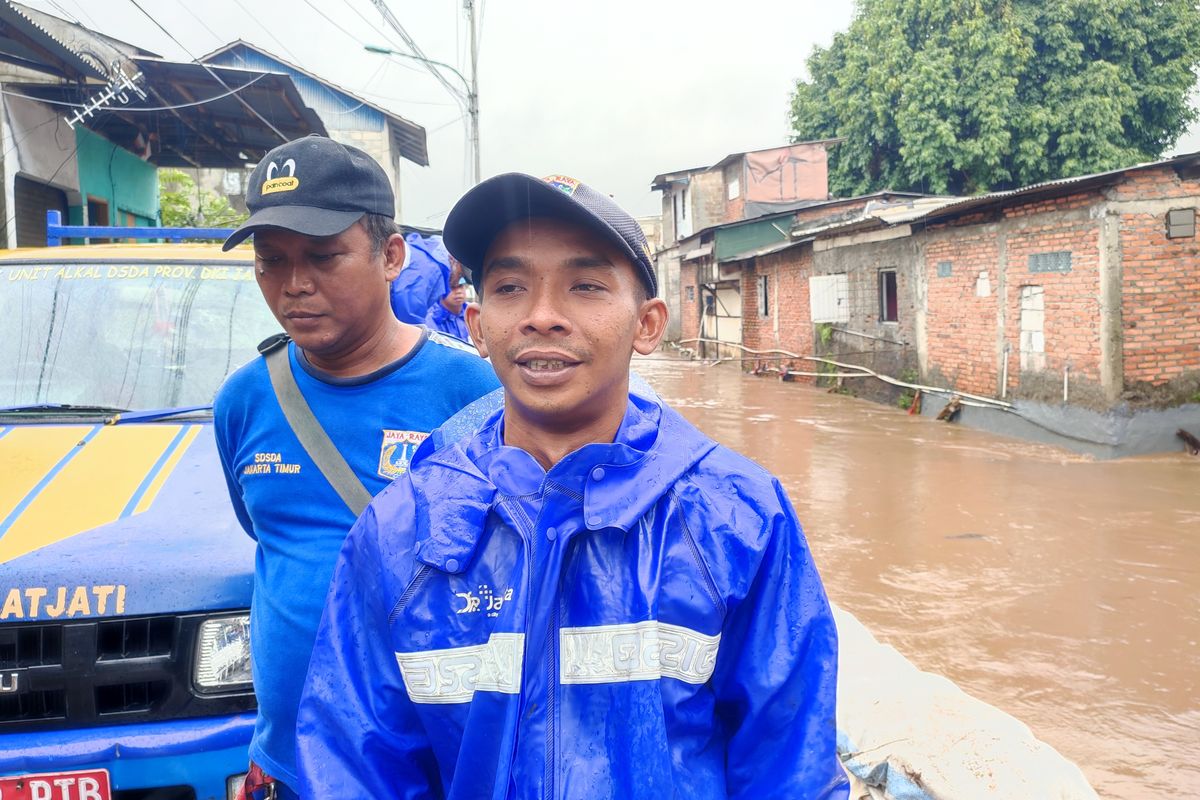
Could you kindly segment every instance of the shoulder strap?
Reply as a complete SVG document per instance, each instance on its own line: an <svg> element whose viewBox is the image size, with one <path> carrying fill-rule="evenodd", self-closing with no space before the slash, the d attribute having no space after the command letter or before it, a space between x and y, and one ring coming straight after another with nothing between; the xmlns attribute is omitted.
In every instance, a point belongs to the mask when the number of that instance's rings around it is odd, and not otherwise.
<svg viewBox="0 0 1200 800"><path fill-rule="evenodd" d="M266 361L271 382L280 406L290 426L311 459L342 500L356 516L360 515L373 498L354 473L313 414L309 405L301 393L291 369L285 339L282 346L269 347L263 354Z"/></svg>

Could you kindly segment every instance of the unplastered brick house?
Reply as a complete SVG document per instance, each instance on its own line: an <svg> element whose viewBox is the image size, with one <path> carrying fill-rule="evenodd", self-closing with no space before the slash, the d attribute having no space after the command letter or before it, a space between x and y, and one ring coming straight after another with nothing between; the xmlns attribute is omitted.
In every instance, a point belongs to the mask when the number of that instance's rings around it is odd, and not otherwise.
<svg viewBox="0 0 1200 800"><path fill-rule="evenodd" d="M691 262L683 255L679 292L684 337L696 337L705 323L704 309L696 304L708 279L737 290L737 344L755 351L781 350L806 356L821 350L892 376L919 376L920 382L996 398L1019 398L1107 409L1123 404L1175 405L1200 399L1200 248L1196 236L1196 213L1200 203L1200 153L970 198L935 198L892 193L822 203L757 220L728 223L704 232L701 245L710 251ZM798 360L795 369L812 369Z"/></svg>

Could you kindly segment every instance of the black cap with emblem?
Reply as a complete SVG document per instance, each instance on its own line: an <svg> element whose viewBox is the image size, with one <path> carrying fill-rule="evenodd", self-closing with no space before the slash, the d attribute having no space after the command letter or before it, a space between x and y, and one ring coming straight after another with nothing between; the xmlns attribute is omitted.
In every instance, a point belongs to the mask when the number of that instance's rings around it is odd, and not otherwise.
<svg viewBox="0 0 1200 800"><path fill-rule="evenodd" d="M252 216L227 238L222 250L229 250L253 234L257 229L269 227L280 228L311 236L331 236L343 232L368 213L394 218L395 212L393 190L384 170L372 157L360 149L315 134L283 144L269 152L251 173L246 201Z"/></svg>

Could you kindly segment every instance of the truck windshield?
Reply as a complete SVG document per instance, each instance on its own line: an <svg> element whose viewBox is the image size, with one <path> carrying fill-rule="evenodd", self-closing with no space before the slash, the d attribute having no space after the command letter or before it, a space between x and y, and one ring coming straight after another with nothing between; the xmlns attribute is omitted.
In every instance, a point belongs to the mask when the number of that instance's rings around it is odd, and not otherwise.
<svg viewBox="0 0 1200 800"><path fill-rule="evenodd" d="M257 343L281 329L262 300L249 263L139 261L43 262L0 265L0 407L42 404L63 404L139 410L210 404L225 377L255 356Z"/></svg>

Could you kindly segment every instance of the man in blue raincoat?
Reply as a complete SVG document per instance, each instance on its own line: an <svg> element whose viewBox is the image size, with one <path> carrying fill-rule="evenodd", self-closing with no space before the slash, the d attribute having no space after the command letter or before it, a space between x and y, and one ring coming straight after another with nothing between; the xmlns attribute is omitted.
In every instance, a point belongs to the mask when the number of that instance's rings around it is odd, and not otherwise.
<svg viewBox="0 0 1200 800"><path fill-rule="evenodd" d="M484 182L463 196L446 221L446 246L470 271L481 301L467 309L468 326L505 387L504 406L472 436L439 449L425 444L408 473L378 496L351 531L336 568L302 700L297 744L305 796L467 800L632 798L745 799L845 798L848 790L835 750L836 632L824 591L790 502L778 481L752 462L712 442L665 404L628 391L630 358L656 349L667 320L641 230L611 199L571 178L508 174Z"/></svg>
<svg viewBox="0 0 1200 800"><path fill-rule="evenodd" d="M431 306L425 317L424 324L431 330L448 334L466 342L470 342L470 335L465 322L464 313L467 297L467 280L459 272L456 277L452 275L452 288L439 302Z"/></svg>
<svg viewBox="0 0 1200 800"><path fill-rule="evenodd" d="M451 290L451 268L448 255L440 237L433 235L426 236L414 231L405 235L406 261L397 278L391 283L390 292L391 304L394 315L402 322L421 325L430 309Z"/></svg>

